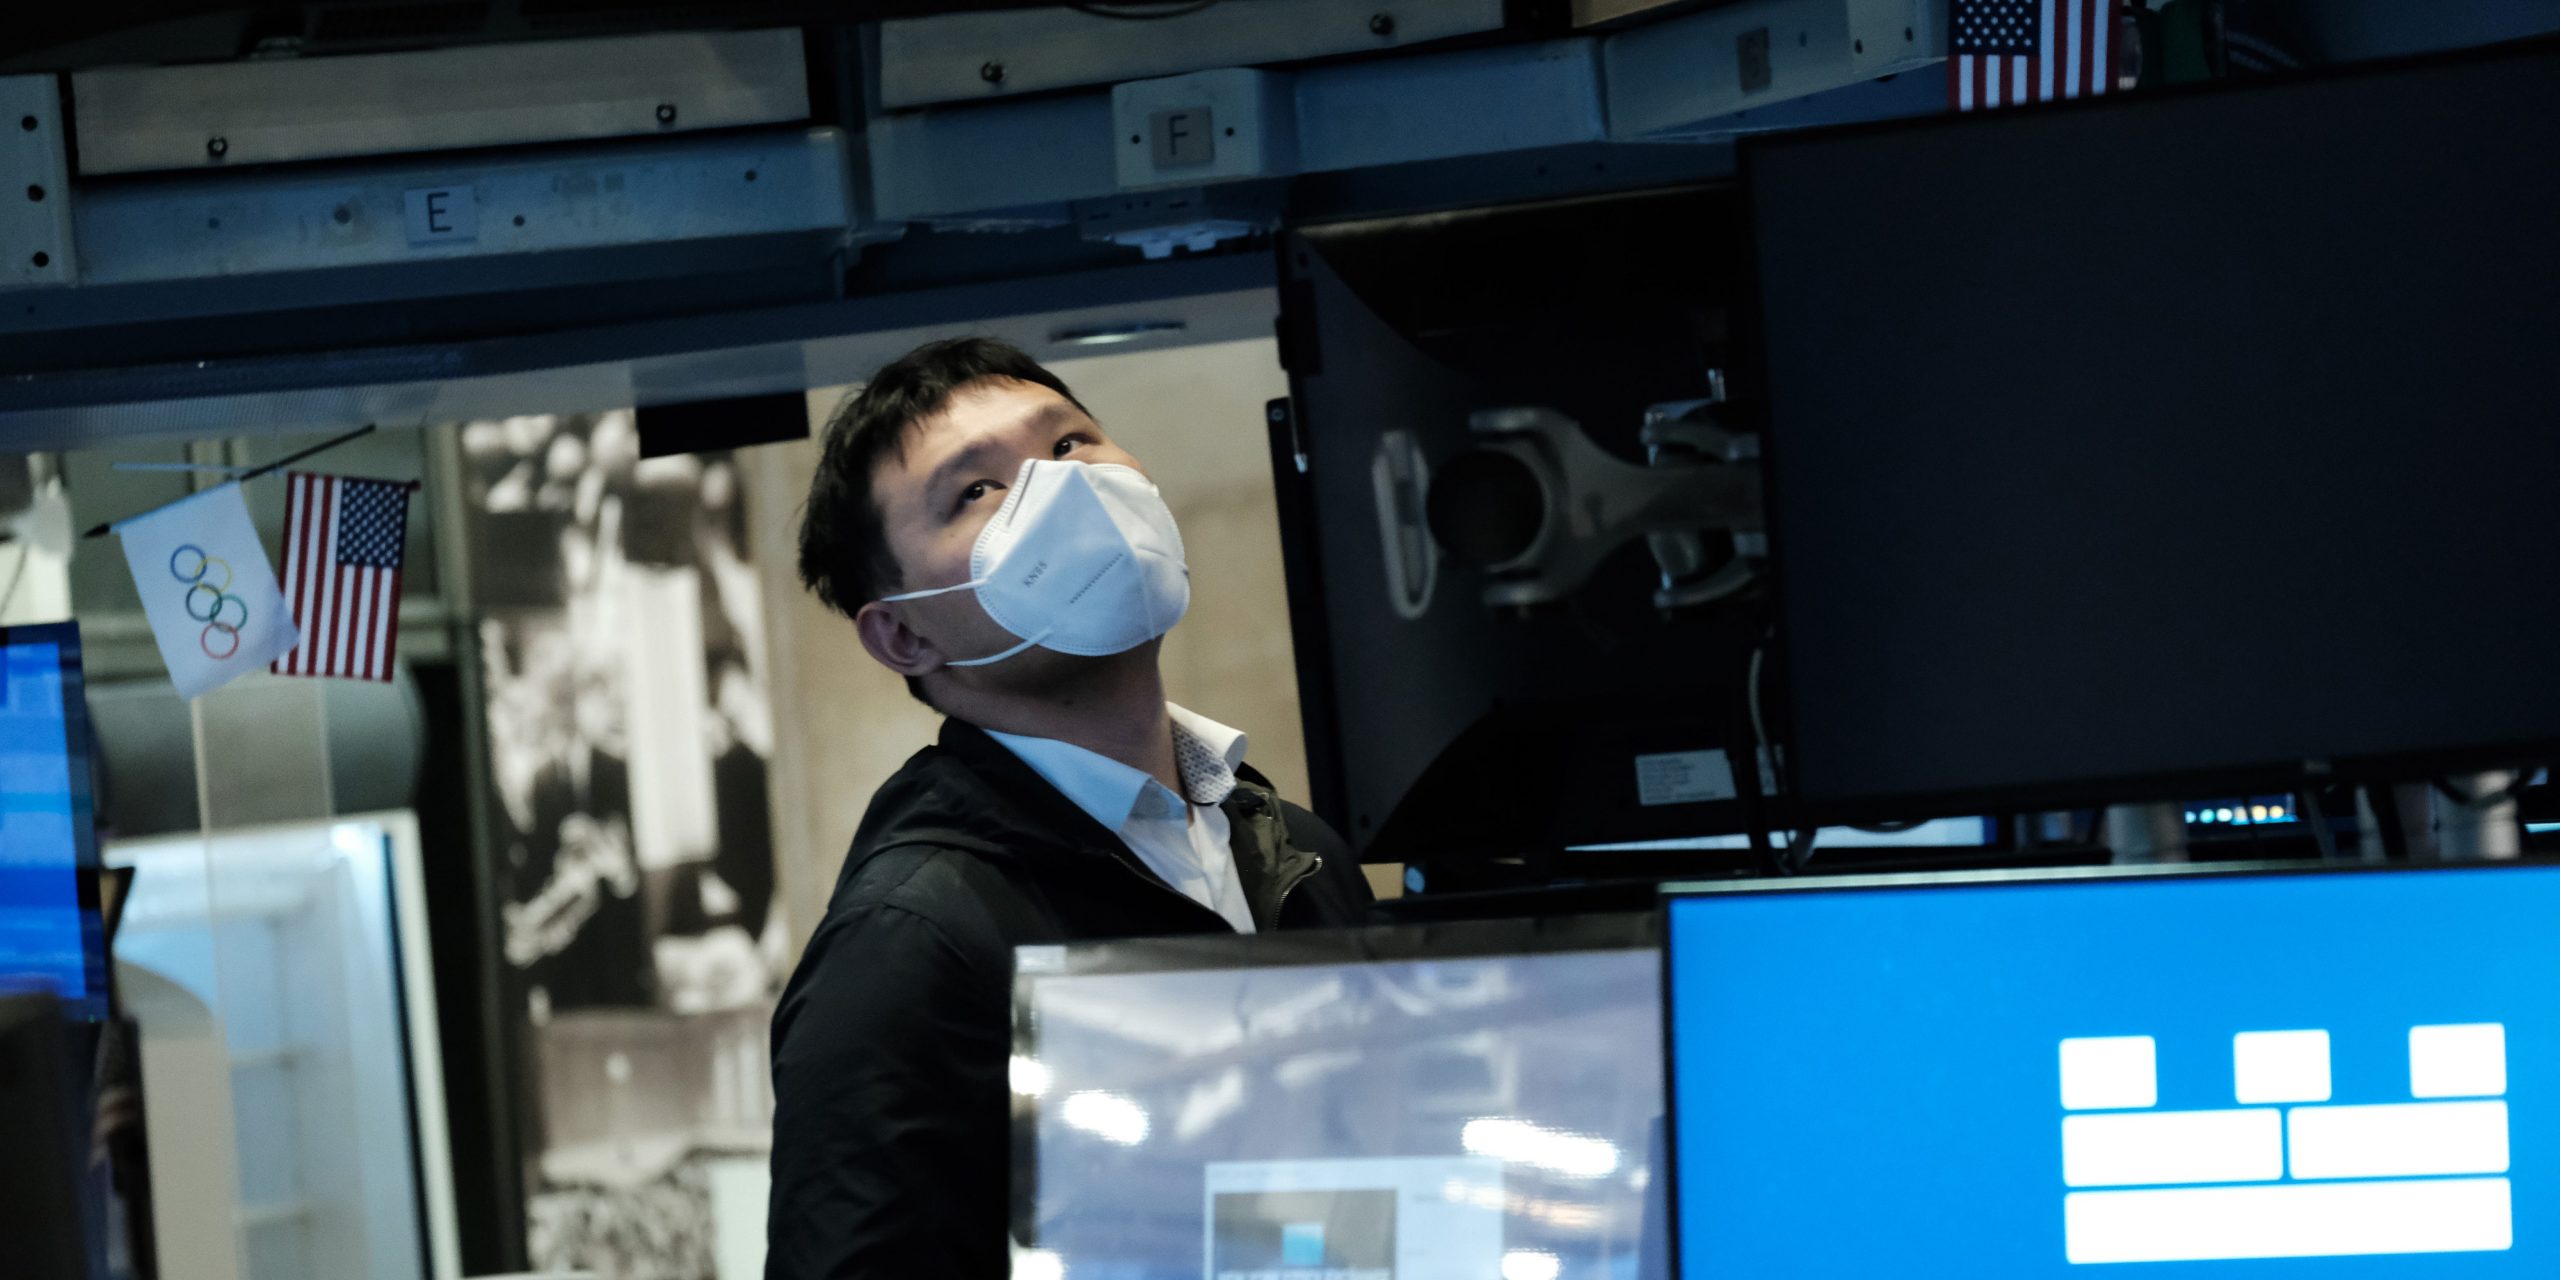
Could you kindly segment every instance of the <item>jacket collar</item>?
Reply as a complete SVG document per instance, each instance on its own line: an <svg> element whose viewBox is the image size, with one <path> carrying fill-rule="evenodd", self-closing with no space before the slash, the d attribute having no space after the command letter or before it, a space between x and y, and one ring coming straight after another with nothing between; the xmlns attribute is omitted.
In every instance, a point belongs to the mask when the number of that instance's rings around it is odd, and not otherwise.
<svg viewBox="0 0 2560 1280"><path fill-rule="evenodd" d="M885 848L920 842L962 849L985 857L1032 865L1062 857L1105 861L1138 877L1163 884L1119 839L986 732L961 721L945 719L937 750L953 767L929 767L935 750L921 754L876 796L843 875ZM1317 857L1289 842L1283 808L1268 781L1248 764L1235 765L1236 785L1220 807L1228 814L1239 876L1258 927L1272 928L1291 887L1314 873Z"/></svg>
<svg viewBox="0 0 2560 1280"><path fill-rule="evenodd" d="M962 830L984 837L993 847L985 851L1024 854L1061 852L1112 858L1125 847L1115 832L1102 824L984 730L961 721L946 718L938 745L964 767L980 794L955 796L959 811L946 817Z"/></svg>

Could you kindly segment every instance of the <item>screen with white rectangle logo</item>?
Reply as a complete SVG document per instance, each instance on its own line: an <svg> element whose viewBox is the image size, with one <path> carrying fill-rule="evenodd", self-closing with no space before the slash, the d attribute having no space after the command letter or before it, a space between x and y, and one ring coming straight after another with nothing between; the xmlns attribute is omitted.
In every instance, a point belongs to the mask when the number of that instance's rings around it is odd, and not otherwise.
<svg viewBox="0 0 2560 1280"><path fill-rule="evenodd" d="M2099 878L1701 894L1672 901L1668 937L1677 1248L1684 1277L1931 1275L2205 1277L2507 1277L2560 1275L2555 1182L2535 1158L2560 1147L2560 1123L2536 1103L2560 1025L2560 866Z"/></svg>

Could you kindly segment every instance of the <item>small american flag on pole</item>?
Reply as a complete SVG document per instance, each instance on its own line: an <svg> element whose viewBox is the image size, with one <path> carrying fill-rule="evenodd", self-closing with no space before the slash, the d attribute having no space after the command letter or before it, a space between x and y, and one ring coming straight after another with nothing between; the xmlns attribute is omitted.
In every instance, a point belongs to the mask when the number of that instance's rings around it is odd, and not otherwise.
<svg viewBox="0 0 2560 1280"><path fill-rule="evenodd" d="M1952 0L1949 68L1951 105L1962 111L2100 94L2113 88L2117 0Z"/></svg>
<svg viewBox="0 0 2560 1280"><path fill-rule="evenodd" d="M288 472L283 593L304 638L297 647L275 661L271 670L281 675L338 677L390 681L411 484Z"/></svg>

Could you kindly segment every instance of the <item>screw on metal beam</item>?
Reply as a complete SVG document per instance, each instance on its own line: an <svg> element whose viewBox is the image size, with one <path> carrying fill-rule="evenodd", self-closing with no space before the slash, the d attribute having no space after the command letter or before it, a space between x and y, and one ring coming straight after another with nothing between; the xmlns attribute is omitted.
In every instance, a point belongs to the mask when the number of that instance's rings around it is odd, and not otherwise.
<svg viewBox="0 0 2560 1280"><path fill-rule="evenodd" d="M214 159L222 159L228 152L228 143L226 138L217 136L209 139L206 145L208 156Z"/></svg>
<svg viewBox="0 0 2560 1280"><path fill-rule="evenodd" d="M1001 62L990 61L983 64L979 70L980 79L991 85L1000 85L1005 77L1005 67Z"/></svg>
<svg viewBox="0 0 2560 1280"><path fill-rule="evenodd" d="M655 117L659 124L663 126L673 125L677 118L677 107L672 102L662 102L656 106Z"/></svg>
<svg viewBox="0 0 2560 1280"><path fill-rule="evenodd" d="M1392 36L1396 29L1396 20L1392 14L1383 12L1372 15L1369 21L1369 30L1375 35L1382 37Z"/></svg>

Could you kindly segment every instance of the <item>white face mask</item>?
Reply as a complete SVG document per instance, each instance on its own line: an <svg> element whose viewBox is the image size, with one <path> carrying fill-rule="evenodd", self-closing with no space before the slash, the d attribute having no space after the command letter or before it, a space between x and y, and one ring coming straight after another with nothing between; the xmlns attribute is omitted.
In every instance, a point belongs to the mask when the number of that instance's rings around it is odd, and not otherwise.
<svg viewBox="0 0 2560 1280"><path fill-rule="evenodd" d="M972 589L990 617L1022 642L988 657L949 662L952 667L981 666L1006 659L1037 645L1066 654L1096 656L1121 653L1167 633L1187 611L1189 587L1182 545L1174 519L1155 486L1135 469L1120 465L1034 459L1025 461L1004 501L975 540L969 582L881 598L885 604Z"/></svg>

